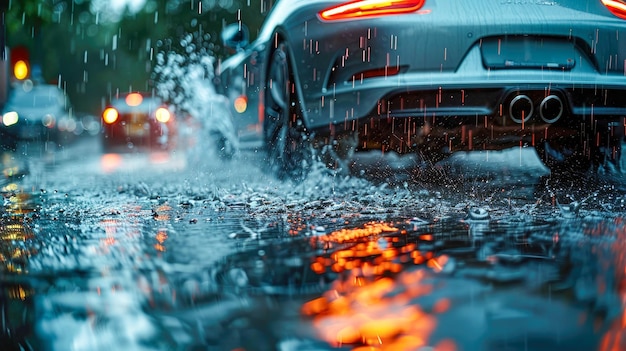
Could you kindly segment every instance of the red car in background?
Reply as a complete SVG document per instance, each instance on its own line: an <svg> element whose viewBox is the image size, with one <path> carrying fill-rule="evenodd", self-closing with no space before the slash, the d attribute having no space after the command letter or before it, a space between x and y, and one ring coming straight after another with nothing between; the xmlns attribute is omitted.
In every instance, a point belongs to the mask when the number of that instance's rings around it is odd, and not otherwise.
<svg viewBox="0 0 626 351"><path fill-rule="evenodd" d="M176 146L177 134L177 118L174 113L174 109L166 104L159 98L149 93L134 92L125 94L121 94L112 99L102 113L102 123L103 127L102 140L105 151L132 149L169 150Z"/></svg>

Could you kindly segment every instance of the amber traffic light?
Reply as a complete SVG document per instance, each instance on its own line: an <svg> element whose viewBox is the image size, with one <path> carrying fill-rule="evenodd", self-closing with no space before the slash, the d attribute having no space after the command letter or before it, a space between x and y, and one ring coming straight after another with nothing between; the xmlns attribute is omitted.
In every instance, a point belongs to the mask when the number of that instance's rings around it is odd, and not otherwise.
<svg viewBox="0 0 626 351"><path fill-rule="evenodd" d="M23 46L19 46L11 49L10 53L11 61L11 65L13 70L13 74L16 80L21 80L27 79L30 75L29 52L27 48Z"/></svg>

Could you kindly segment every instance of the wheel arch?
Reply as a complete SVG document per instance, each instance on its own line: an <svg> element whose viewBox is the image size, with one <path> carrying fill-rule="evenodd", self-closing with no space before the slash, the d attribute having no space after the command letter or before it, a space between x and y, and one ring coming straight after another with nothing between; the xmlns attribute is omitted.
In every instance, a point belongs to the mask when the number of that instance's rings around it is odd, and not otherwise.
<svg viewBox="0 0 626 351"><path fill-rule="evenodd" d="M308 128L307 121L307 110L304 97L304 94L300 80L299 67L297 63L288 33L284 28L278 26L275 30L270 41L267 44L270 50L266 50L266 57L264 70L264 94L266 94L267 75L269 71L272 55L277 48L279 43L286 43L286 45L288 56L288 62L290 66L292 76L294 80L295 88L299 105L300 106L301 120L305 127Z"/></svg>

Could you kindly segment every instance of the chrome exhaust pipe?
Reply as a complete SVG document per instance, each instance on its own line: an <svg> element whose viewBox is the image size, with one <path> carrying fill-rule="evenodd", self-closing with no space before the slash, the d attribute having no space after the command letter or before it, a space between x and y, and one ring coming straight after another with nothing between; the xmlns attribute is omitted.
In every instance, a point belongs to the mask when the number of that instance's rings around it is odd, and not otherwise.
<svg viewBox="0 0 626 351"><path fill-rule="evenodd" d="M554 123L560 119L563 114L564 110L564 105L560 97L556 95L549 95L543 99L540 105L539 112L541 119L545 122L550 124Z"/></svg>
<svg viewBox="0 0 626 351"><path fill-rule="evenodd" d="M511 101L509 105L509 115L512 120L517 123L521 123L526 122L531 118L533 114L534 106L533 101L526 95L522 94L514 97Z"/></svg>

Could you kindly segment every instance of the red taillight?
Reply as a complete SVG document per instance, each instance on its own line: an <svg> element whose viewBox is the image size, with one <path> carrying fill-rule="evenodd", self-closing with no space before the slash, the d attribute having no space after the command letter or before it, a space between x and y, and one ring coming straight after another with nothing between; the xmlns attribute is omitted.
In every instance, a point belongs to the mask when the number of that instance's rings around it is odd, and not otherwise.
<svg viewBox="0 0 626 351"><path fill-rule="evenodd" d="M386 77L396 75L400 72L400 67L392 66L387 67L369 70L358 73L352 76L352 80L356 80L372 78L379 77Z"/></svg>
<svg viewBox="0 0 626 351"><path fill-rule="evenodd" d="M131 93L126 96L125 101L128 106L132 106L133 107L138 106L142 103L143 99L143 97L141 94L137 93Z"/></svg>
<svg viewBox="0 0 626 351"><path fill-rule="evenodd" d="M626 2L625 2L621 0L601 0L604 5L616 16L623 19L626 19Z"/></svg>
<svg viewBox="0 0 626 351"><path fill-rule="evenodd" d="M235 110L239 113L244 113L247 109L247 104L248 100L246 96L242 95L235 99L233 103Z"/></svg>
<svg viewBox="0 0 626 351"><path fill-rule="evenodd" d="M325 20L335 20L350 19L374 16L400 14L418 11L424 4L426 0L357 0L344 3L324 10L319 13L320 17Z"/></svg>
<svg viewBox="0 0 626 351"><path fill-rule="evenodd" d="M171 116L171 115L168 109L163 107L159 107L155 112L155 116L157 120L158 121L162 123L166 123L170 120Z"/></svg>
<svg viewBox="0 0 626 351"><path fill-rule="evenodd" d="M108 124L111 124L118 120L118 111L114 108L110 107L105 109L102 115L103 121Z"/></svg>

